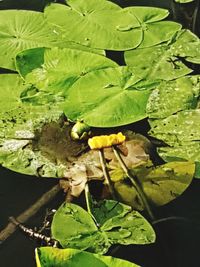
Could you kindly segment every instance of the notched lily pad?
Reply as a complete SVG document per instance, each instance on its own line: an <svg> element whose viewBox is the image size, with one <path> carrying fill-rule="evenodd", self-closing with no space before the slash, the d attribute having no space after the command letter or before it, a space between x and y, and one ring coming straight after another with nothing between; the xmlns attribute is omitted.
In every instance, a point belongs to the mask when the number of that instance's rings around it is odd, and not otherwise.
<svg viewBox="0 0 200 267"><path fill-rule="evenodd" d="M53 31L52 27L49 27L45 21L43 13L31 11L19 10L1 10L0 13L1 20L0 21L0 67L15 70L15 66L14 61L16 54L24 50L29 48L40 47L52 47L58 45L58 40L59 36Z"/></svg>
<svg viewBox="0 0 200 267"><path fill-rule="evenodd" d="M183 193L190 184L193 178L195 170L195 164L192 162L182 162L174 161L157 167L153 167L152 165L141 166L133 169L141 183L143 189L151 204L155 206L158 206L166 204L174 199ZM120 175L120 170L117 171L118 179L114 185L116 190L124 203L131 205L134 208L138 210L143 210L144 208L136 191L134 187L132 187L128 179L124 175L123 171L121 169L121 180L119 179ZM113 172L113 177L115 175Z"/></svg>
<svg viewBox="0 0 200 267"><path fill-rule="evenodd" d="M149 79L155 79L172 80L179 77L183 76L192 72L192 70L186 66L182 60L183 59L187 61L199 64L200 62L200 41L198 37L188 30L183 30L178 32L174 38L170 42L155 46L141 49L130 50L125 52L125 59L128 66L132 66L136 75L141 75L142 72Z"/></svg>
<svg viewBox="0 0 200 267"><path fill-rule="evenodd" d="M171 39L175 33L181 29L181 25L177 23L170 21L160 21L166 18L169 14L169 11L165 9L158 8L152 7L141 7L137 6L135 7L129 7L125 9L129 12L129 13L134 15L138 20L140 24L139 30L140 29L141 30L143 38L141 43L139 46L139 48L149 47L152 46L162 43Z"/></svg>
<svg viewBox="0 0 200 267"><path fill-rule="evenodd" d="M57 4L52 4L45 9L45 16L54 29L62 34L63 40L72 41L91 47L110 50L127 50L138 46L142 40L142 31L136 27L140 26L136 17L130 13L109 1L101 0L87 0L83 1L79 0L73 1L67 1L68 6Z"/></svg>
<svg viewBox="0 0 200 267"><path fill-rule="evenodd" d="M16 62L17 69L24 78L27 84L27 88L21 93L21 101L35 104L46 104L52 102L62 102L65 98L70 87L82 76L91 71L98 69L103 69L109 67L114 67L118 66L115 62L103 56L96 54L76 49L64 48L65 49L55 48L51 49L45 48L39 48L22 51L24 52L17 55Z"/></svg>
<svg viewBox="0 0 200 267"><path fill-rule="evenodd" d="M96 214L97 222L101 223L98 227L91 216L91 215L79 206L75 205L76 204L65 203L58 209L53 218L51 229L53 237L59 241L63 248L71 247L70 248L82 249L101 254L106 253L112 244L122 244L126 245L133 244L147 244L155 242L155 234L150 224L136 211L132 211L130 207L113 200L104 200L95 210L94 215ZM112 210L111 214L98 221L98 218L102 216L102 209ZM100 205L100 212L98 210Z"/></svg>
<svg viewBox="0 0 200 267"><path fill-rule="evenodd" d="M112 127L119 126L135 122L145 118L147 116L146 109L147 102L150 94L155 85L152 81L148 81L145 85L141 86L141 78L132 73L130 68L125 67L120 67L116 68L110 68L94 71L79 79L69 90L67 99L63 106L64 112L69 119L74 121L83 119L86 124L96 127Z"/></svg>

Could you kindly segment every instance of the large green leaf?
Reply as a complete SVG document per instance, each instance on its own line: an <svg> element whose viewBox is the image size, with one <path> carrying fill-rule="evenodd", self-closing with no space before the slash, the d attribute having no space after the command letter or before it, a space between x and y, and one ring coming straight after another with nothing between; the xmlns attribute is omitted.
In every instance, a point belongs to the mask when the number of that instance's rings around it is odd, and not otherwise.
<svg viewBox="0 0 200 267"><path fill-rule="evenodd" d="M160 21L162 20L168 16L169 12L168 10L159 8L151 7L141 7L137 6L135 7L130 7L126 9L129 13L133 14L138 20L140 24L140 29L142 33L143 38L141 43L139 47L141 48L153 46L169 40L172 38L175 33L181 29L181 25L177 23L170 21Z"/></svg>
<svg viewBox="0 0 200 267"><path fill-rule="evenodd" d="M91 253L69 248L70 249L61 249L49 247L41 247L36 249L36 261L37 267L80 267L84 266L85 267L89 266L100 267L139 267L139 266L135 264L122 259L114 258L110 256L104 256L97 254L93 254Z"/></svg>
<svg viewBox="0 0 200 267"><path fill-rule="evenodd" d="M177 197L183 193L190 184L194 175L195 169L195 164L192 162L181 162L175 161L157 167L147 166L136 168L134 170L150 203L156 206L164 205L173 200ZM144 208L136 191L134 187L131 187L129 182L121 169L121 181L119 180L114 184L115 188L119 195L122 201L130 205L134 208L139 210L143 210ZM119 178L119 169L117 174ZM113 177L115 175L113 172Z"/></svg>
<svg viewBox="0 0 200 267"><path fill-rule="evenodd" d="M141 79L136 76L126 67L119 67L117 68L110 68L94 71L86 75L77 81L69 90L67 99L64 106L64 112L69 119L74 120L83 119L85 123L91 126L102 127L111 127L123 125L138 121L146 117L146 104L152 88L156 85L150 81L148 81L144 84L138 83Z"/></svg>
<svg viewBox="0 0 200 267"><path fill-rule="evenodd" d="M100 215L97 209L95 210L94 215L98 214L96 217L98 222L103 224L97 226L93 220L90 214L89 214L79 206L75 205L76 204L65 203L58 209L53 218L51 229L52 231L53 238L57 239L64 248L70 247L71 248L75 248L87 250L101 254L106 253L112 244L147 244L155 241L155 234L150 224L136 211L132 211L130 207L113 200L105 200L100 204ZM107 211L112 211L109 215L100 220L99 219L104 209Z"/></svg>
<svg viewBox="0 0 200 267"><path fill-rule="evenodd" d="M133 48L139 45L142 40L142 33L139 22L135 16L111 2L103 0L68 0L67 2L68 6L57 4L53 4L45 9L45 15L47 19L52 25L54 29L62 34L63 39L73 41L92 47L111 50L124 50Z"/></svg>
<svg viewBox="0 0 200 267"><path fill-rule="evenodd" d="M125 52L125 58L127 65L132 66L135 74L140 75L143 73L149 79L155 79L172 80L190 73L192 70L185 65L182 61L182 59L191 62L196 63L200 63L200 39L188 30L182 30L177 34L176 38L173 38L170 42L155 46L141 49L137 49Z"/></svg>
<svg viewBox="0 0 200 267"><path fill-rule="evenodd" d="M156 138L163 141L169 145L169 146L162 147L158 148L158 152L161 157L166 161L181 160L187 160L192 161L196 163L196 170L195 177L200 177L200 163L199 165L200 159L199 148L200 144L199 139L200 141L200 130L199 125L200 113L200 109L194 110L187 110L179 112L164 119L156 120L150 120L151 127L150 134Z"/></svg>
<svg viewBox="0 0 200 267"><path fill-rule="evenodd" d="M197 100L199 96L200 90L199 76L187 76L180 78L173 81L166 82L166 81L161 82L159 86L154 90L152 92L148 100L147 108L148 118L164 118L182 110L191 109L197 107Z"/></svg>
<svg viewBox="0 0 200 267"><path fill-rule="evenodd" d="M44 19L43 13L31 11L15 10L1 10L0 13L0 67L15 70L14 60L17 53L21 51L29 48L38 47L51 47L57 45L57 38L59 38L58 34L55 33L52 28L48 26Z"/></svg>
<svg viewBox="0 0 200 267"><path fill-rule="evenodd" d="M195 162L195 178L200 178L200 142L194 142L187 142L182 145L180 145L178 144L172 147L166 146L168 147L162 147L158 148L158 152L161 158L162 157L166 162L177 161L183 161L187 160Z"/></svg>
<svg viewBox="0 0 200 267"><path fill-rule="evenodd" d="M3 75L0 75L0 95L1 93L0 105L0 164L8 168L18 172L32 175L48 177L64 177L67 167L69 163L68 158L71 158L80 152L83 148L84 144L80 144L71 140L70 135L70 127L64 123L64 118L61 109L56 105L33 106L20 101L20 94L25 86L19 76L15 74L7 74Z"/></svg>
<svg viewBox="0 0 200 267"><path fill-rule="evenodd" d="M164 119L150 121L151 126L150 135L154 136L154 137L163 141L169 145L173 146L174 145L178 145L193 141L195 142L200 140L200 126L199 122L200 118L200 109L195 109L197 110L189 110L181 111Z"/></svg>
<svg viewBox="0 0 200 267"><path fill-rule="evenodd" d="M109 67L115 67L118 65L111 60L103 56L97 54L75 49L70 49L66 48L62 49L58 48L37 48L24 51L16 56L16 65L19 72L24 78L26 82L30 84L21 96L23 101L40 104L46 103L63 101L70 87L81 77L92 70L103 69Z"/></svg>

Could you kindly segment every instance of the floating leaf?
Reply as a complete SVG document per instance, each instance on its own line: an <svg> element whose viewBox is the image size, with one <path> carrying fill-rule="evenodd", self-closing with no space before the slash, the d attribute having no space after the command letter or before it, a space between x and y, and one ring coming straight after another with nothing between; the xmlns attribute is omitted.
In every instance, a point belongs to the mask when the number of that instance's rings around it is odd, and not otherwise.
<svg viewBox="0 0 200 267"><path fill-rule="evenodd" d="M23 50L30 48L39 47L48 47L57 46L58 40L57 42L58 35L53 31L52 27L48 26L44 19L43 13L31 11L19 10L1 10L0 13L0 67L15 70L15 66L14 61L16 54Z"/></svg>
<svg viewBox="0 0 200 267"><path fill-rule="evenodd" d="M24 87L23 82L17 74L6 74L4 75L0 75L0 88L2 96L0 100L0 160L0 164L12 170L22 173L32 175L48 177L63 177L69 163L69 158L75 158L86 145L73 142L70 137L70 132L71 128L65 123L63 114L59 106L55 105L32 106L32 105L21 103L19 96Z"/></svg>
<svg viewBox="0 0 200 267"><path fill-rule="evenodd" d="M135 74L139 75L143 74L145 76L149 79L155 79L172 80L179 77L183 76L192 72L192 70L185 65L182 61L183 58L187 61L200 64L200 39L188 30L182 30L177 34L176 38L173 38L170 43L166 43L152 47L145 48L132 50L125 52L125 59L128 66L132 66Z"/></svg>
<svg viewBox="0 0 200 267"><path fill-rule="evenodd" d="M99 221L103 224L98 227L88 213L79 206L69 203L65 203L58 209L53 218L51 229L53 237L54 238L59 241L63 248L68 248L67 247L87 250L101 254L105 254L112 244L147 244L155 241L155 234L150 224L136 211L132 211L130 207L113 200L105 200L100 205L100 214L102 214L102 210L105 209L113 212ZM94 214L98 214L97 209ZM97 220L101 216L97 215Z"/></svg>
<svg viewBox="0 0 200 267"><path fill-rule="evenodd" d="M30 85L21 95L22 100L34 104L43 104L53 102L58 102L63 101L70 87L81 77L92 70L103 69L109 67L115 67L118 65L111 60L103 56L97 54L79 50L64 48L65 49L54 48L50 49L38 48L24 51L17 56L16 61L17 68L20 73Z"/></svg>
<svg viewBox="0 0 200 267"><path fill-rule="evenodd" d="M185 143L182 145L178 145L178 144L172 147L162 147L158 148L158 153L166 162L177 161L183 161L187 160L195 162L195 178L200 178L200 142L194 142L196 141L192 142L189 142Z"/></svg>
<svg viewBox="0 0 200 267"><path fill-rule="evenodd" d="M178 162L174 161L157 167L147 166L136 168L134 170L150 203L156 206L164 205L173 200L177 197L183 193L190 184L194 175L195 169L195 164L192 162ZM115 188L121 198L122 201L127 204L132 205L133 208L140 210L144 209L142 204L134 187L131 187L127 180L124 176L123 171L121 171L122 180L115 183Z"/></svg>
<svg viewBox="0 0 200 267"><path fill-rule="evenodd" d="M154 120L150 121L151 127L151 129L149 133L156 138L163 141L169 145L173 146L174 145L180 145L186 143L184 142L189 142L193 141L195 142L200 140L200 126L199 122L200 118L200 109L195 109L197 110L189 110L181 111L164 119L160 120Z"/></svg>
<svg viewBox="0 0 200 267"><path fill-rule="evenodd" d="M61 249L49 247L41 247L36 249L35 254L36 252L36 261L37 267L48 267L52 266L57 267L64 267L68 266L73 267L92 266L99 267L119 267L123 265L123 267L139 267L139 266L133 263L120 259L109 256L103 256L98 254L94 254L87 252L82 251L75 249Z"/></svg>
<svg viewBox="0 0 200 267"><path fill-rule="evenodd" d="M85 45L96 48L112 50L127 50L138 46L142 40L142 32L140 28L140 25L136 17L113 3L109 1L101 0L75 0L77 1L68 0L67 2L68 6L57 4L52 4L45 9L45 16L55 30L61 33L63 38L68 41L73 41Z"/></svg>
<svg viewBox="0 0 200 267"><path fill-rule="evenodd" d="M129 13L133 14L138 20L140 24L140 28L142 32L143 38L141 43L139 47L141 48L153 46L155 45L171 39L175 33L181 29L181 25L177 23L170 21L161 21L169 15L169 11L165 9L158 8L152 7L141 7L138 6L134 7L130 7L126 9Z"/></svg>
<svg viewBox="0 0 200 267"><path fill-rule="evenodd" d="M197 105L197 101L199 94L200 89L199 76L187 76L168 82L163 81L155 90L153 90L148 100L147 108L148 118L164 118L182 110L195 108Z"/></svg>
<svg viewBox="0 0 200 267"><path fill-rule="evenodd" d="M135 122L145 118L146 116L146 107L147 101L151 92L152 87L156 86L150 82L146 84L146 88L140 88L139 84L137 84L141 79L131 73L127 67L119 67L117 68L110 68L94 71L86 75L80 79L72 86L68 92L68 97L63 108L66 115L69 119L74 121L83 119L86 124L97 127L113 127L127 124Z"/></svg>

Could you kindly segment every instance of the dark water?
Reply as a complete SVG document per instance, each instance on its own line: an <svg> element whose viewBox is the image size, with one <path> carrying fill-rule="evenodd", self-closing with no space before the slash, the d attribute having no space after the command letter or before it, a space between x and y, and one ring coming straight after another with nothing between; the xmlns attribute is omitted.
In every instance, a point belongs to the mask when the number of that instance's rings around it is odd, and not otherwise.
<svg viewBox="0 0 200 267"><path fill-rule="evenodd" d="M155 214L158 219L168 217L184 217L184 220L173 220L159 223L155 225L158 237L156 244L146 246L133 246L123 247L116 252L115 256L128 259L143 266L152 267L200 267L199 258L200 228L200 182L195 180L182 196L169 204L155 210ZM41 179L29 176L18 174L0 167L0 230L6 226L9 216L17 216L37 200L42 194L50 189L57 182L53 179ZM34 241L29 239L17 230L3 245L0 245L0 267L31 267L35 266L34 253L34 249L38 244ZM171 17L180 22L186 27L191 28L193 25L190 19L194 11L196 3L185 5L181 7L178 5L171 5L171 1L160 1L154 0L150 1L136 0L114 0L122 6L135 5L141 5L158 6L158 1L160 7L170 8L171 12ZM42 0L34 0L30 1L24 0L4 0L0 2L0 9L12 9L16 8L38 10L43 10L43 8L48 1ZM31 227L40 227L45 214L46 208L55 208L63 201L63 196L61 192L56 199L50 203L26 224ZM117 61L122 65L124 64L122 55L118 52L107 52L107 55ZM195 32L200 34L199 19L198 15L195 27ZM142 132L146 129L139 129Z"/></svg>

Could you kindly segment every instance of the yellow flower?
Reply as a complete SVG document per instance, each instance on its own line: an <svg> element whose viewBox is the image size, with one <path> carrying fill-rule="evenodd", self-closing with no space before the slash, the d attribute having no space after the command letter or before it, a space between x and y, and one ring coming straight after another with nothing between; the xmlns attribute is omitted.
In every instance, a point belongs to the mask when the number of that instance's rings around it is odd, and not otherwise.
<svg viewBox="0 0 200 267"><path fill-rule="evenodd" d="M120 144L124 142L126 138L126 137L120 132L116 134L106 135L96 136L88 140L88 143L91 149L100 149Z"/></svg>

